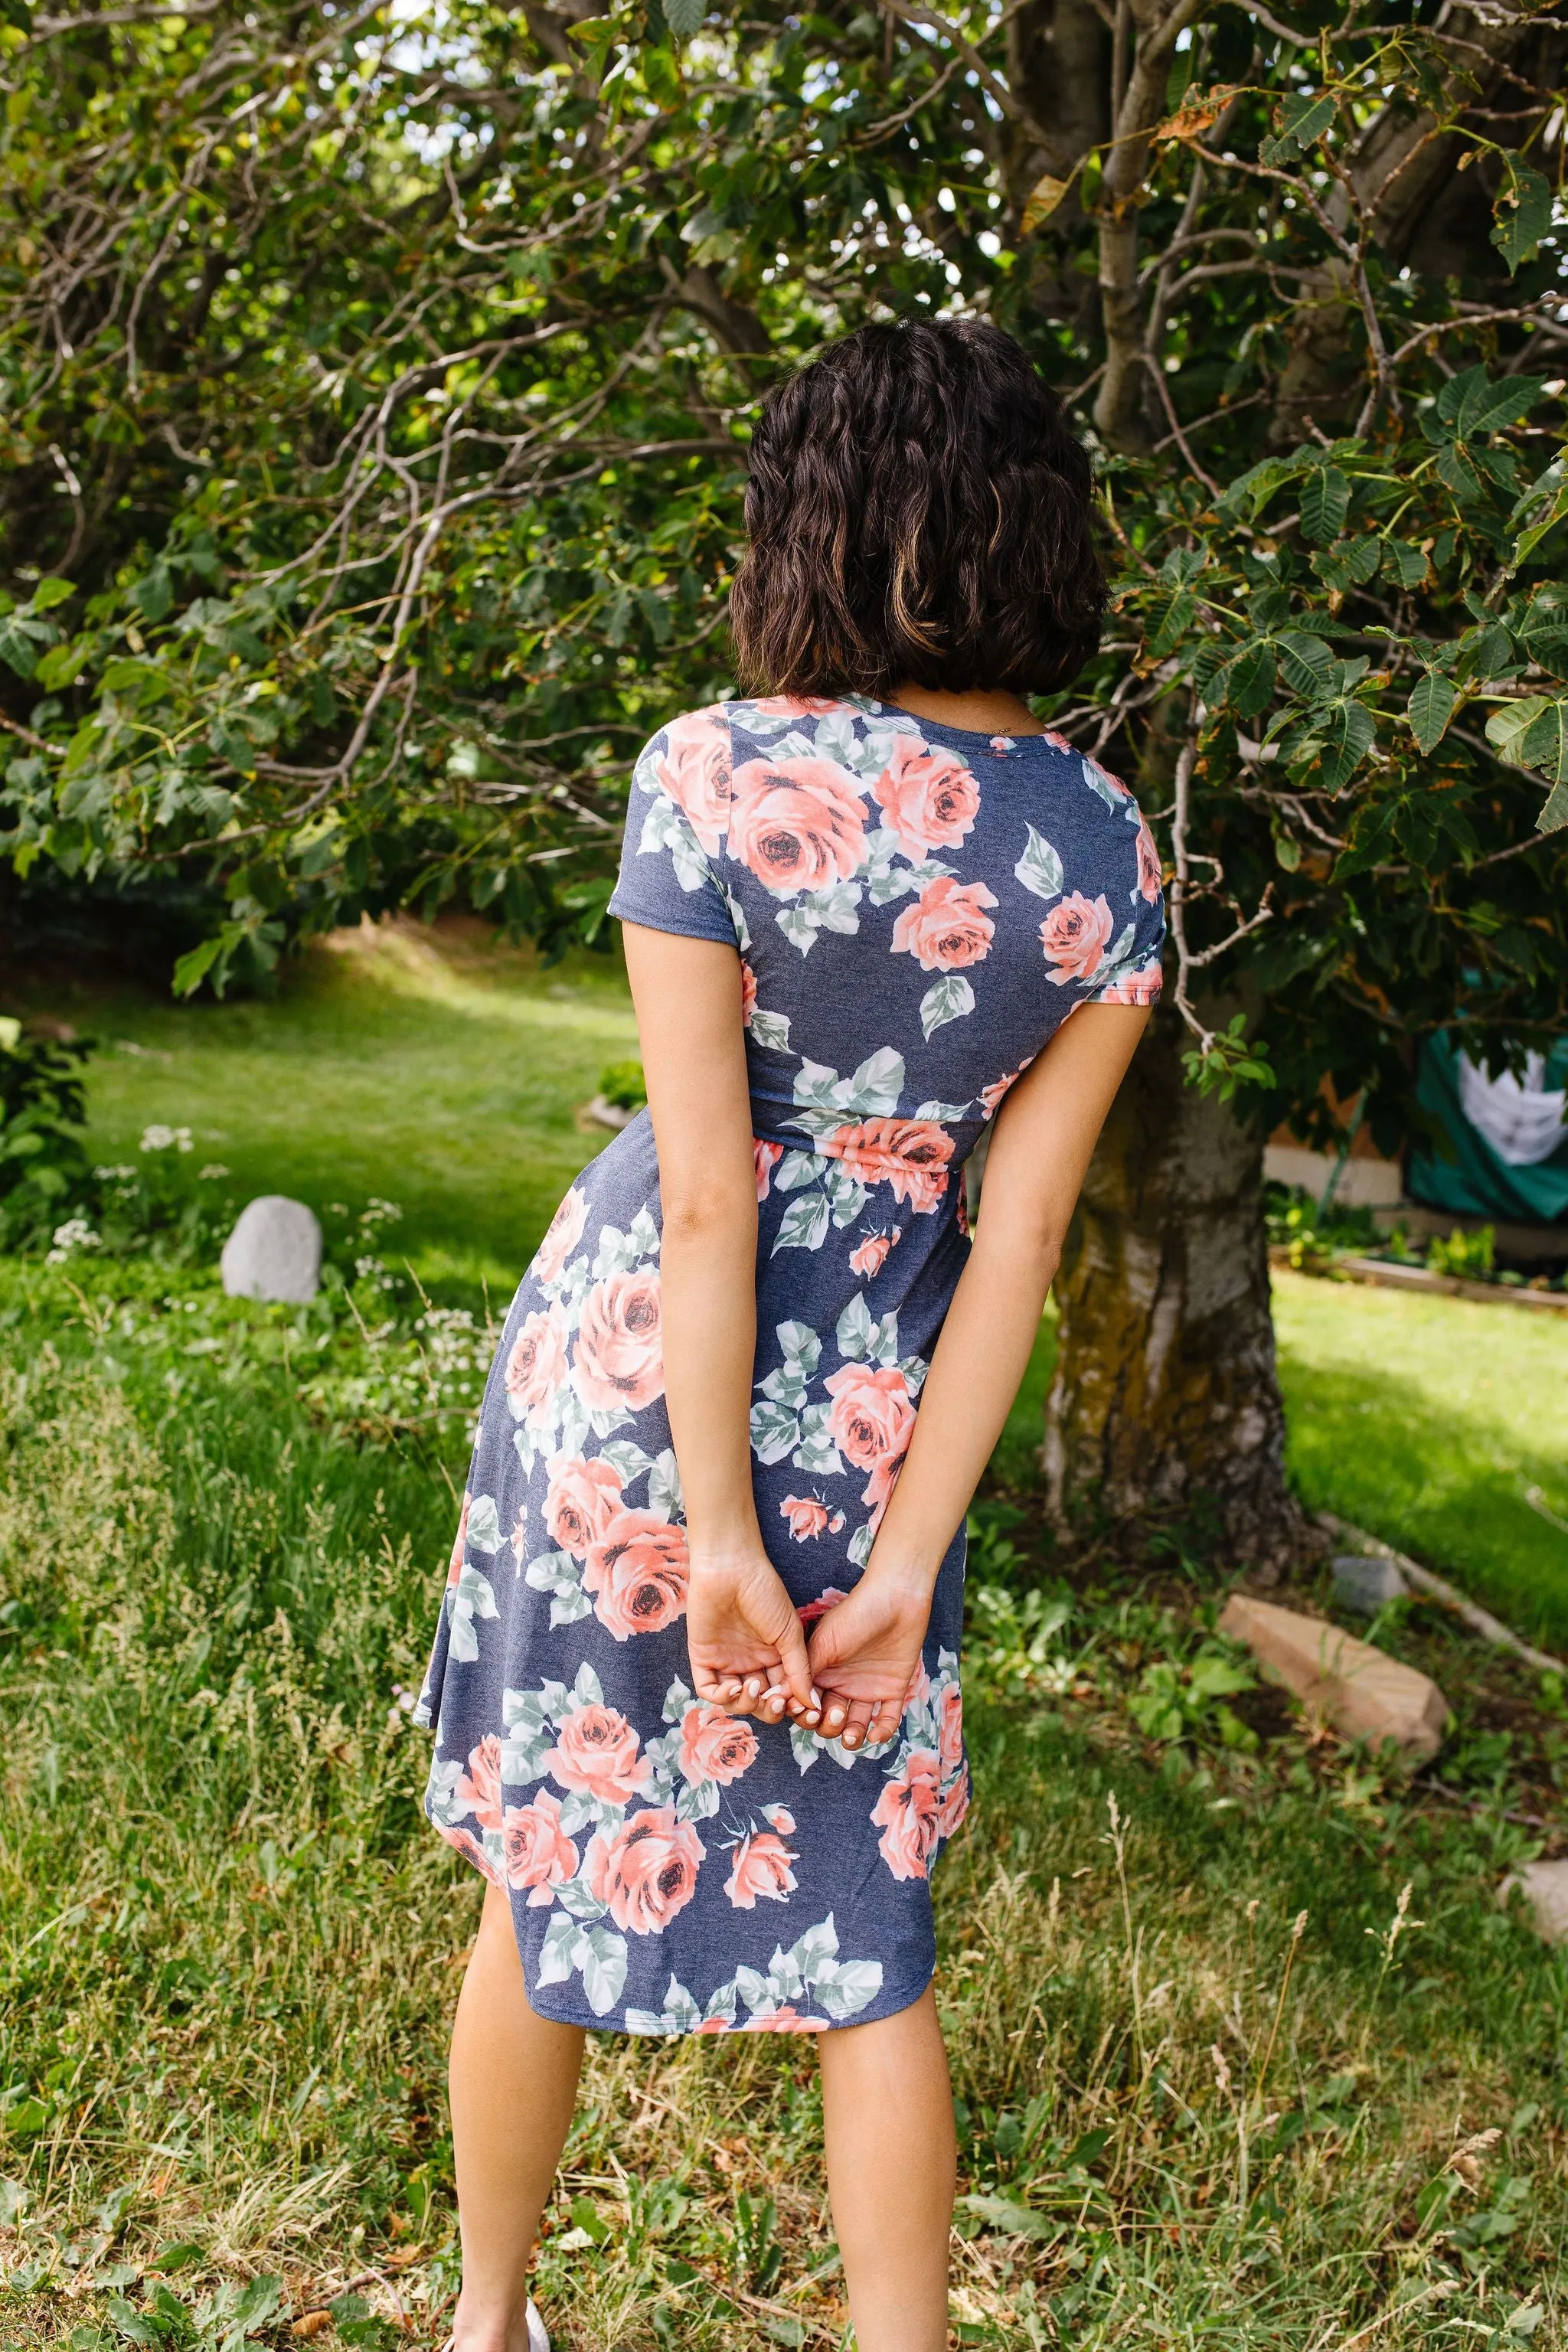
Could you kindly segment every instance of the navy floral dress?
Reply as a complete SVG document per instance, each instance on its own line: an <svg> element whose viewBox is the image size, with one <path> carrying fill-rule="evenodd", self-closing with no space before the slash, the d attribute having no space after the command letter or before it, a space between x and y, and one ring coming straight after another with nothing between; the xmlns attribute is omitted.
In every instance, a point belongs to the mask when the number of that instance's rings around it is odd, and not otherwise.
<svg viewBox="0 0 1568 2352"><path fill-rule="evenodd" d="M929 1874L969 1801L958 1673L963 1568L962 1535L942 1566L920 1675L895 1739L854 1753L802 1727L738 1719L694 1697L683 1626L688 1570L679 1481L663 1398L658 1164L646 1111L616 1139L568 1191L513 1301L489 1381L419 1718L437 1736L426 1806L435 1827L510 1897L531 2006L555 2020L651 2033L820 2030L890 2015L920 1997L935 1965ZM1058 737L989 738L943 728L875 701L775 698L716 705L663 729L638 759L614 913L630 922L735 946L742 960L759 1206L758 1339L752 1429L756 1500L768 1551L808 1625L858 1580L910 1441L923 1378L968 1251L961 1169L1008 1089L1068 1014L1085 1001L1150 1003L1158 992L1163 923L1158 856L1126 788Z"/></svg>

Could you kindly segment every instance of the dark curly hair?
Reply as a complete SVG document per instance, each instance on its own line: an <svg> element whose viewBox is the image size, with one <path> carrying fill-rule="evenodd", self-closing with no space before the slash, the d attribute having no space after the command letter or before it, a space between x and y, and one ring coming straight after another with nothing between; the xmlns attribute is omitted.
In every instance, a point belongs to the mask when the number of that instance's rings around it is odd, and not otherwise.
<svg viewBox="0 0 1568 2352"><path fill-rule="evenodd" d="M1047 691L1068 682L1097 647L1106 593L1093 536L1089 466L1058 400L1014 338L979 319L911 320L867 326L831 346L770 396L752 438L744 513L751 543L732 588L731 624L737 672L747 689L812 694L856 691L884 698L905 681L939 691L1005 687L1022 693Z"/></svg>

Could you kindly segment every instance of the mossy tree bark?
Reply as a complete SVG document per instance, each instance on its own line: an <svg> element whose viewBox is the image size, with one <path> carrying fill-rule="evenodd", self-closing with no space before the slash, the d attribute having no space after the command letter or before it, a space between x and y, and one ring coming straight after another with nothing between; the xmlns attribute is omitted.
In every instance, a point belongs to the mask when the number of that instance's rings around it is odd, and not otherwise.
<svg viewBox="0 0 1568 2352"><path fill-rule="evenodd" d="M1283 1478L1284 1413L1276 1371L1262 1192L1262 1137L1217 1099L1186 1085L1180 1055L1184 1035L1173 1015L1160 1013L1149 1030L1108 1121L1072 1224L1057 1285L1061 1352L1047 1410L1045 1460L1052 1510L1065 1521L1096 1509L1120 1520L1208 1506L1217 1511L1228 1549L1248 1559L1277 1565L1300 1546L1306 1528Z"/></svg>

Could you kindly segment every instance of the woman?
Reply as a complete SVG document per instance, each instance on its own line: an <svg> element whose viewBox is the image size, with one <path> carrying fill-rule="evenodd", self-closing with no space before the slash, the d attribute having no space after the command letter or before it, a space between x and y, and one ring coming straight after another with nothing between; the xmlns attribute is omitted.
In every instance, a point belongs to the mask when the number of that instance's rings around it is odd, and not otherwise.
<svg viewBox="0 0 1568 2352"><path fill-rule="evenodd" d="M1089 1153L1160 985L1160 864L1126 789L1036 721L1021 697L1068 681L1096 645L1101 604L1086 459L1018 345L978 321L870 326L833 347L771 400L754 439L733 628L741 674L762 690L664 727L637 761L617 894L650 1104L568 1192L512 1305L488 1391L421 1718L438 1733L426 1810L490 1882L453 2035L451 2095L464 2263L457 2352L521 2352L546 2342L525 2279L574 2099L584 2028L658 2033L794 2031L820 2036L830 2200L860 2352L942 2352L954 2165L951 2091L934 2001L930 1870L968 1803L958 1675L966 1508L1021 1380ZM972 1246L963 1211L963 1162L990 1130L984 1219Z"/></svg>

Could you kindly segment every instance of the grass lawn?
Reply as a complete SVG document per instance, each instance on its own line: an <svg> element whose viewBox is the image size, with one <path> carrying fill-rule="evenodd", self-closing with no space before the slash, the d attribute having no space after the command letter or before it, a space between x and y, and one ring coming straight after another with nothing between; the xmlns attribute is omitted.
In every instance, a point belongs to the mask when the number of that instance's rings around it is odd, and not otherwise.
<svg viewBox="0 0 1568 2352"><path fill-rule="evenodd" d="M49 995L47 1007L105 1041L89 1079L93 1149L104 1161L131 1159L148 1122L189 1126L201 1158L226 1163L242 1197L264 1191L290 1192L320 1210L330 1201L390 1196L405 1213L388 1245L409 1256L425 1283L453 1276L510 1293L570 1178L608 1137L576 1121L605 1064L637 1055L636 1027L617 963L582 952L545 969L529 950L491 944L479 927L445 926L433 936L410 924L344 933L289 968L276 1000L181 1005L145 994Z"/></svg>
<svg viewBox="0 0 1568 2352"><path fill-rule="evenodd" d="M1534 1486L1558 1518L1568 1521L1568 1316L1332 1282L1275 1270L1275 1318L1288 1417L1289 1474L1308 1507L1331 1509L1447 1572L1517 1627L1561 1645L1568 1641L1568 1532L1552 1525L1524 1499Z"/></svg>
<svg viewBox="0 0 1568 2352"><path fill-rule="evenodd" d="M209 1269L0 1262L0 2347L231 2352L310 2340L375 2352L438 2344L457 2275L443 2050L479 1886L419 1816L428 1750L397 1699L419 1680L449 1536L461 1415L394 1444L366 1443L382 1360L321 1389L302 1379L331 1316L352 1352L349 1318L224 1300ZM966 1697L978 1807L937 1880L942 2010L954 2055L962 2167L954 2340L1026 2352L1070 2341L1085 2352L1323 2352L1334 2343L1427 2352L1479 2332L1497 2352L1562 2345L1559 2276L1568 2235L1568 1968L1494 1899L1510 1865L1556 1850L1568 1729L1448 1624L1392 1626L1460 1709L1435 1792L1310 1736L1261 1689L1216 1712L1202 1693L1215 1588L1160 1564L1083 1560L1060 1592L996 1523L976 1544ZM527 955L403 931L318 952L273 1004L170 1008L132 995L42 1007L142 1047L94 1066L95 1148L123 1159L149 1120L187 1125L247 1191L402 1203L401 1238L423 1279L509 1288L567 1179L599 1143L574 1118L604 1064L635 1048L623 986L590 958L542 972ZM849 2352L841 2277L820 2186L820 2105L811 2050L762 2035L729 2042L595 2043L538 2276L559 2352ZM1456 1386L1453 1307L1340 1286L1284 1284L1279 1311L1303 1490L1449 1564L1468 1529L1478 1591L1514 1552L1487 1536L1487 1506L1536 1476L1561 1507L1549 1402L1564 1338L1509 1309L1462 1308L1472 1391ZM1418 1500L1425 1446L1458 1469L1423 1528L1390 1517L1402 1460ZM1048 1324L1001 1462L1024 1485L1049 1366ZM1181 1738L1146 1729L1151 1692L1184 1721Z"/></svg>
<svg viewBox="0 0 1568 2352"><path fill-rule="evenodd" d="M423 1825L417 1805L429 1750L395 1698L420 1676L451 1512L439 1465L412 1448L349 1445L308 1420L271 1339L287 1315L222 1299L208 1278L142 1280L109 1265L64 1276L0 1263L0 1717L8 1726L0 1790L0 2340L9 2352L240 2352L337 2325L323 2346L435 2352L457 2276L442 2056L479 1884ZM962 2162L953 2312L956 2343L1031 2352L1068 2341L1089 2352L1310 2352L1372 2330L1381 2352L1439 2352L1462 2330L1506 2352L1558 2344L1558 2276L1568 2231L1563 1965L1492 1898L1501 1870L1542 1843L1471 1778L1441 1807L1273 1717L1262 1753L1193 1735L1163 1749L1137 1731L1126 1703L1150 1662L1194 1655L1204 1620L1110 1570L1051 1617L1064 1656L998 1655L994 1609L966 1665L977 1811L938 1877L942 2008L953 2054ZM537 2278L559 2352L848 2352L842 2281L820 2183L821 2114L812 2051L788 2036L719 2042L595 2042Z"/></svg>

